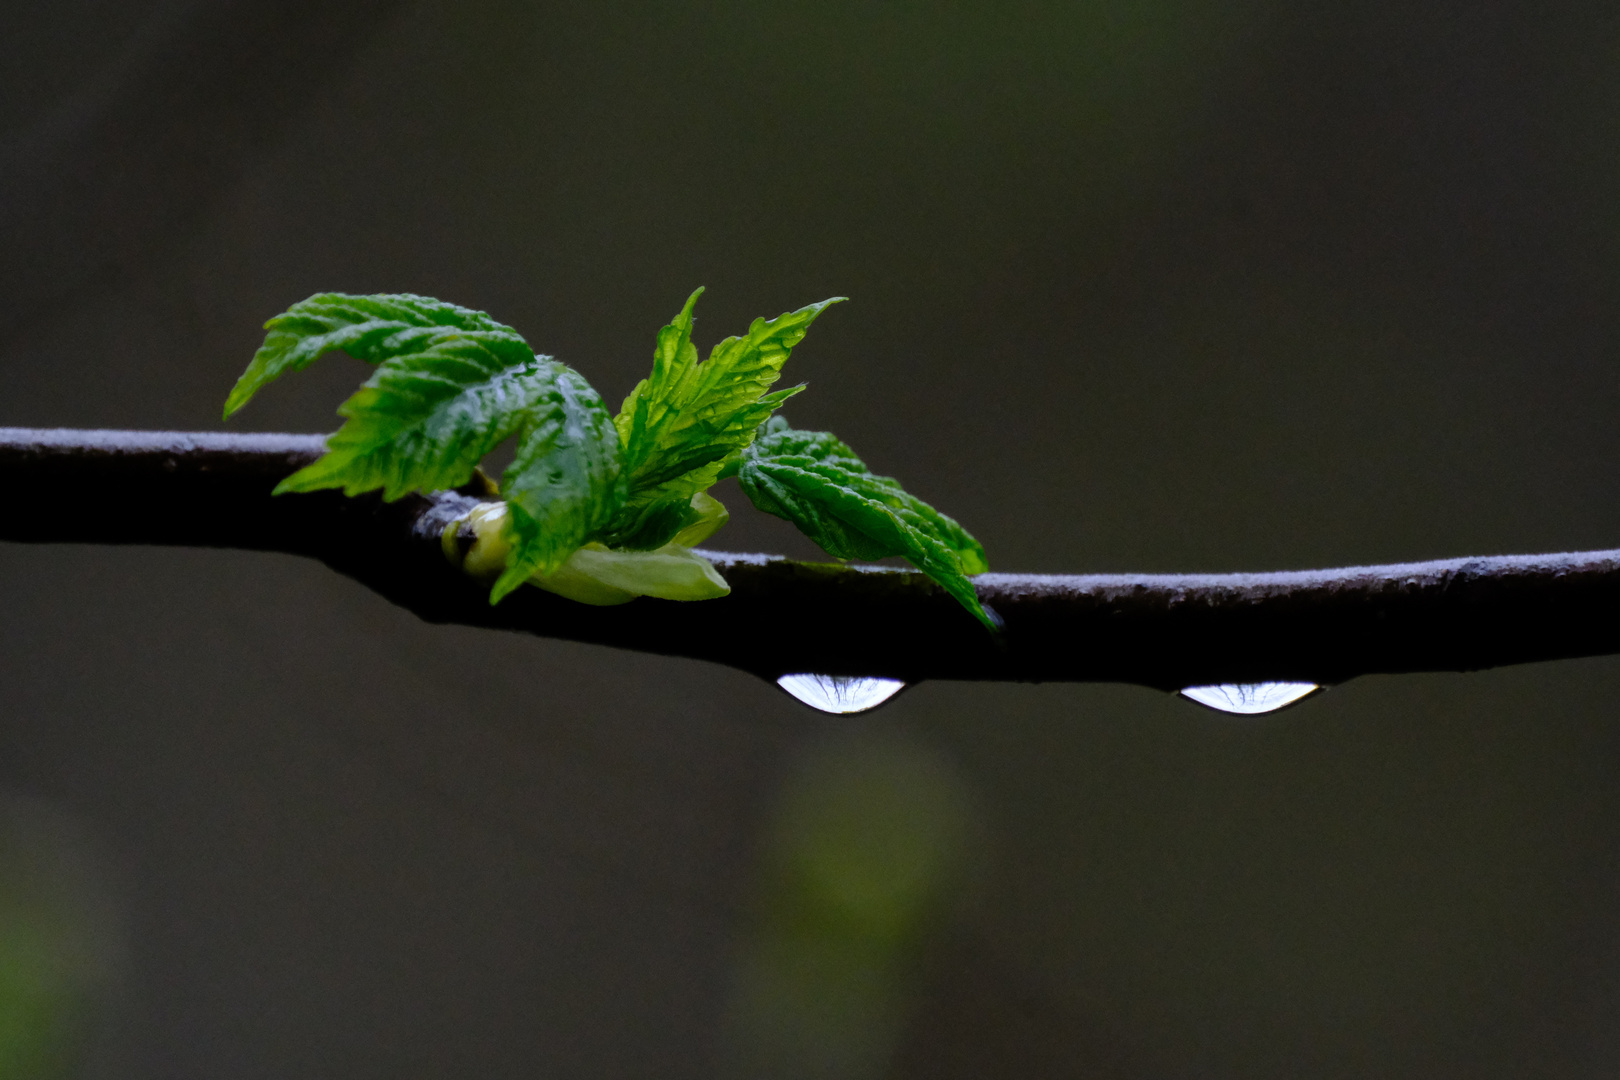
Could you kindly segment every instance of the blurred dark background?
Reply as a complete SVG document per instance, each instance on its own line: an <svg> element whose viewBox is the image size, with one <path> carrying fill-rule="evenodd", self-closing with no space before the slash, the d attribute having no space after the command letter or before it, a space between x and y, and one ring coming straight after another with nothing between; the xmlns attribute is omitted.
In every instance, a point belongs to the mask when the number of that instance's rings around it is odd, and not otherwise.
<svg viewBox="0 0 1620 1080"><path fill-rule="evenodd" d="M977 532L1002 571L1259 570L1620 544L1620 8L1604 3L1209 0L576 4L370 0L60 0L8 5L0 52L0 425L210 429L267 316L314 291L419 291L485 309L579 368L615 403L648 365L654 332L701 283L700 345L823 296L846 293L791 360L794 422L829 429ZM581 1077L1612 1077L1620 1063L1620 662L1605 658L1470 675L1361 679L1269 719L1226 718L1143 688L926 683L865 718L827 718L728 668L421 623L311 561L236 552L3 546L0 565L0 1075L140 1078ZM324 432L361 367L337 358L266 392L234 427ZM732 491L723 548L812 551Z"/></svg>

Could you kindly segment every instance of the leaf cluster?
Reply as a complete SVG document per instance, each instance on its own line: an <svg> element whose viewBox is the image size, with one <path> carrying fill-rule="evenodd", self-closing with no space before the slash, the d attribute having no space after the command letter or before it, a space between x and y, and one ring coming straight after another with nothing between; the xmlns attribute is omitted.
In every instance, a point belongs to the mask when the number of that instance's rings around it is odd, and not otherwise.
<svg viewBox="0 0 1620 1080"><path fill-rule="evenodd" d="M959 524L906 492L892 479L872 474L850 448L829 434L794 430L772 413L804 386L773 390L788 356L835 297L752 325L744 335L725 338L701 362L691 336L699 288L657 337L652 371L627 396L615 417L581 374L552 357L536 354L518 332L478 311L417 295L316 294L268 321L263 344L227 398L225 416L236 414L265 385L337 349L376 366L376 370L338 410L345 424L327 440L328 453L279 484L276 494L338 488L351 495L380 490L384 499L463 485L495 446L515 436L517 453L499 481L507 511L502 538L505 564L491 589L492 604L527 580L543 581L573 559L603 560L603 552L652 552L703 538L726 519L724 508L705 493L717 480L734 474L754 505L793 523L840 560L904 556L988 625L993 625L966 577L987 569L983 549Z"/></svg>

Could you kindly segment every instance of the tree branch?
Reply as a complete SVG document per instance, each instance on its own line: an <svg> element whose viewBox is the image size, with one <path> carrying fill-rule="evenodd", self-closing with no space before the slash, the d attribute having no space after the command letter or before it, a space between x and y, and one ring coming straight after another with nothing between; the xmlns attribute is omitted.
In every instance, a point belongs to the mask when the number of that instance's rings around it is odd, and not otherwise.
<svg viewBox="0 0 1620 1080"><path fill-rule="evenodd" d="M1620 653L1620 551L1461 559L1403 565L1261 574L1096 576L987 574L974 579L980 597L1006 621L998 641L924 576L910 571L796 562L772 556L708 552L734 589L725 599L684 604L644 598L620 607L587 607L530 587L491 608L485 587L451 566L441 550L441 530L477 500L468 493L448 492L385 503L376 497L346 498L336 492L270 497L274 484L324 451L321 436L0 429L0 541L177 545L287 552L316 558L430 622L487 627L718 662L770 678L792 671L928 679L1130 682L1168 690L1198 684L1293 680L1333 684L1361 674L1476 670L1499 665Z"/></svg>

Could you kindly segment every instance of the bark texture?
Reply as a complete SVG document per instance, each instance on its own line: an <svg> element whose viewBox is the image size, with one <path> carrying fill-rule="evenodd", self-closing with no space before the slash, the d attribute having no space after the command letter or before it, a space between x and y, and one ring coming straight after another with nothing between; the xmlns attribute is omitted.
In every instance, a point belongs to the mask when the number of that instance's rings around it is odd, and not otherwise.
<svg viewBox="0 0 1620 1080"><path fill-rule="evenodd" d="M385 503L373 495L351 499L334 492L271 497L276 482L323 452L322 436L0 429L0 539L12 542L181 545L287 552L319 559L428 621L486 627L719 662L769 678L797 671L923 679L1128 682L1169 690L1196 684L1292 680L1334 684L1362 674L1476 670L1499 665L1620 653L1620 551L1472 558L1410 564L1274 573L1203 575L1072 575L986 574L974 579L979 596L1005 620L1005 632L993 637L921 573L792 561L774 556L708 552L734 589L727 598L688 604L642 598L621 607L590 608L529 587L490 607L486 588L451 566L440 545L443 527L478 500L469 492L446 492Z"/></svg>

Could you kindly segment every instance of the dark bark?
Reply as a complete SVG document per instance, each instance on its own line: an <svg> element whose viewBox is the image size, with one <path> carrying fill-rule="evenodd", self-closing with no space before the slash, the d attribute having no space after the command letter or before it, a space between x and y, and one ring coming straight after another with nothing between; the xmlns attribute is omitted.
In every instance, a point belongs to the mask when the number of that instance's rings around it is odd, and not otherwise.
<svg viewBox="0 0 1620 1080"><path fill-rule="evenodd" d="M317 558L428 621L496 628L718 662L771 678L787 672L882 675L906 679L1120 681L1168 689L1194 684L1290 680L1333 684L1361 674L1474 670L1507 664L1620 653L1620 551L1460 559L1417 564L1264 574L1108 576L985 574L975 580L980 597L1006 621L998 640L919 573L795 562L773 556L709 553L734 588L727 598L690 604L641 599L620 607L590 608L529 587L491 608L486 590L447 561L439 539L445 525L477 500L453 491L385 503L373 496L350 499L334 492L270 497L275 482L323 451L320 436L206 434L0 429L0 539L17 542L184 545L286 552Z"/></svg>

